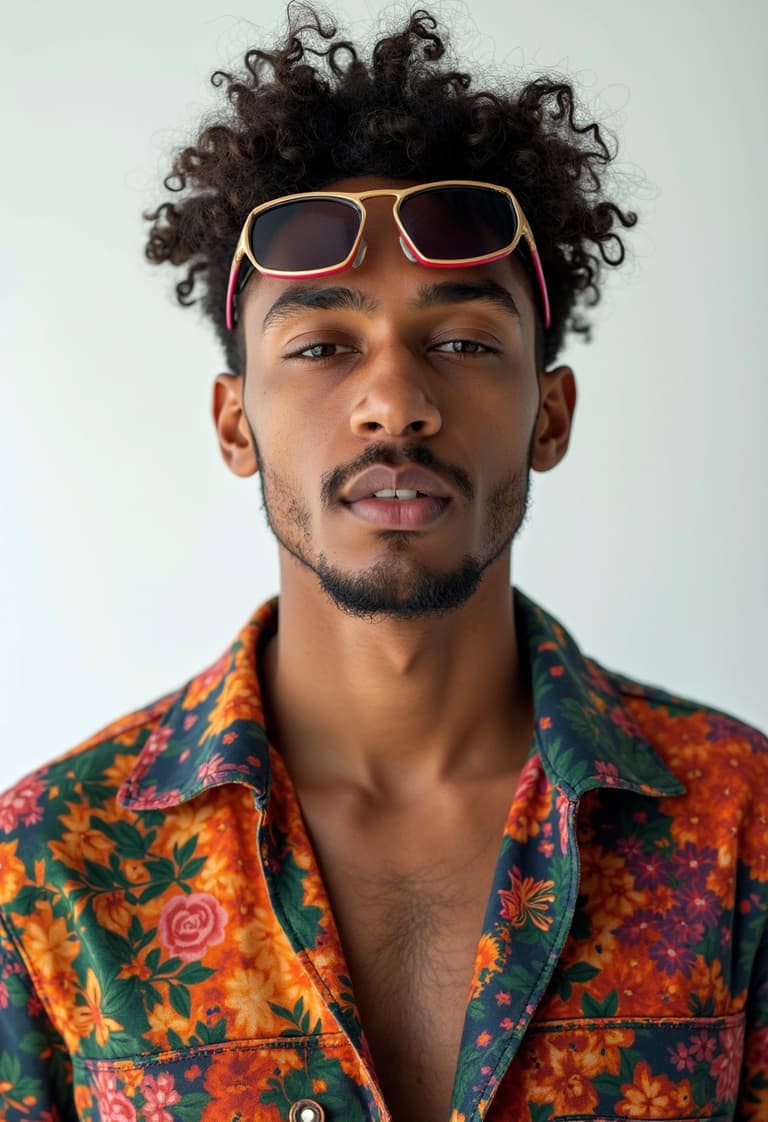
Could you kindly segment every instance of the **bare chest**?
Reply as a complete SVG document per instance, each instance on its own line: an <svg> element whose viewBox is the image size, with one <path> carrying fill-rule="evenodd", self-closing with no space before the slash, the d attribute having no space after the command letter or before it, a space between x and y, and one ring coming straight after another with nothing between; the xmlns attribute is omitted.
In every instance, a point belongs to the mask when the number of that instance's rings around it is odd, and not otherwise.
<svg viewBox="0 0 768 1122"><path fill-rule="evenodd" d="M444 876L390 874L373 881L368 877L349 878L342 888L337 884L332 894L362 1021L385 1097L395 1122L446 1122L469 988L487 895L474 883L458 883ZM477 878L485 886L485 876Z"/></svg>
<svg viewBox="0 0 768 1122"><path fill-rule="evenodd" d="M427 829L421 846L415 846L407 831L393 832L386 847L374 836L364 845L358 837L343 845L337 833L314 839L345 953L362 1022L383 1093L394 1122L447 1122L470 982L503 827L503 812L497 822L462 837L454 831L438 844Z"/></svg>

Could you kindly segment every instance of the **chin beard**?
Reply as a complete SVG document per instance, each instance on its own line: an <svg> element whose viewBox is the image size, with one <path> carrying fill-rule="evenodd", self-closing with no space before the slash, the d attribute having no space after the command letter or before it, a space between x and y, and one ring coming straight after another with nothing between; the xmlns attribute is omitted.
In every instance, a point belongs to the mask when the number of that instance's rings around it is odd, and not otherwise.
<svg viewBox="0 0 768 1122"><path fill-rule="evenodd" d="M313 569L317 576L322 590L338 608L350 615L368 620L383 619L410 620L447 614L457 609L471 597L478 587L484 570L493 558L483 565L473 556L466 556L459 567L451 572L437 573L383 560L364 570L351 574L345 573L329 564L325 556L321 555Z"/></svg>

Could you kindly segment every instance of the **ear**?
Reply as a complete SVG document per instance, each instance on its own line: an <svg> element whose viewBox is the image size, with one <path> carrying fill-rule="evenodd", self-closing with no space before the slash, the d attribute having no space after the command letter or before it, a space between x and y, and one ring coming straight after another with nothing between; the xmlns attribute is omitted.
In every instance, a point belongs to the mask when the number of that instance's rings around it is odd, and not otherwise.
<svg viewBox="0 0 768 1122"><path fill-rule="evenodd" d="M532 467L539 472L548 471L560 462L568 449L576 401L576 384L572 369L567 366L561 366L552 370L539 372L540 402L532 450Z"/></svg>
<svg viewBox="0 0 768 1122"><path fill-rule="evenodd" d="M238 476L245 477L255 474L258 470L258 462L242 399L245 381L244 377L221 372L214 380L212 399L212 413L222 457L231 471Z"/></svg>

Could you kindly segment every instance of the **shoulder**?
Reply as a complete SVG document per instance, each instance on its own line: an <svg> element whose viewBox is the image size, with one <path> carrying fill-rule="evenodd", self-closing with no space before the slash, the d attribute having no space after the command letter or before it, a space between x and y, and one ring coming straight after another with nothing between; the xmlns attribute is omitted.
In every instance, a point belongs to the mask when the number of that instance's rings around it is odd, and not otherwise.
<svg viewBox="0 0 768 1122"><path fill-rule="evenodd" d="M747 783L763 775L768 783L768 737L759 729L729 713L691 698L680 696L658 686L632 679L589 660L597 673L604 676L641 734L683 780L705 773L714 777L741 772Z"/></svg>
<svg viewBox="0 0 768 1122"><path fill-rule="evenodd" d="M650 720L651 714L657 714L661 722L695 721L710 741L724 739L741 739L749 741L758 752L768 750L768 737L759 729L725 711L697 700L676 694L659 686L635 680L617 672L600 667L624 702L639 715L647 714Z"/></svg>
<svg viewBox="0 0 768 1122"><path fill-rule="evenodd" d="M31 833L46 832L45 823L52 815L56 817L68 803L86 807L91 802L102 807L113 801L123 781L131 771L151 732L155 729L181 692L177 690L115 720L44 765L26 774L11 787L0 794L0 844Z"/></svg>

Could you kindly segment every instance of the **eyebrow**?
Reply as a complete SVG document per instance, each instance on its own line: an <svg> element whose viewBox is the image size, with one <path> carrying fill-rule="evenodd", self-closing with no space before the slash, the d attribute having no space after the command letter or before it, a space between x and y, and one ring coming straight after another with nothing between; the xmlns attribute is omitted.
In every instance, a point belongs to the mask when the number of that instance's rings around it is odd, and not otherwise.
<svg viewBox="0 0 768 1122"><path fill-rule="evenodd" d="M437 305L461 304L474 301L483 301L492 303L515 318L520 319L520 311L510 292L503 286L494 281L466 282L445 282L427 285L421 288L418 297L409 305L415 310L421 310Z"/></svg>
<svg viewBox="0 0 768 1122"><path fill-rule="evenodd" d="M287 288L274 302L263 319L262 330L289 319L298 313L308 310L350 310L373 316L379 308L378 302L360 290L341 286L325 287L306 285L295 285ZM416 298L409 302L409 307L416 311L426 310L431 307L463 304L476 301L482 301L491 303L516 319L520 320L520 311L510 292L501 285L493 281L471 282L456 282L446 281L422 286Z"/></svg>
<svg viewBox="0 0 768 1122"><path fill-rule="evenodd" d="M371 297L358 290L341 286L327 287L304 285L295 285L287 288L274 302L265 316L262 326L263 330L290 318L299 312L309 310L349 310L372 314L378 309L378 303Z"/></svg>

